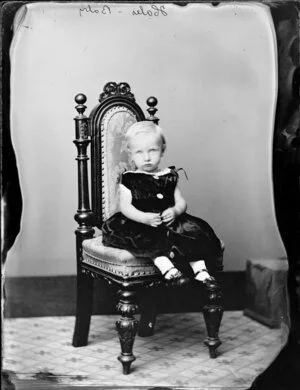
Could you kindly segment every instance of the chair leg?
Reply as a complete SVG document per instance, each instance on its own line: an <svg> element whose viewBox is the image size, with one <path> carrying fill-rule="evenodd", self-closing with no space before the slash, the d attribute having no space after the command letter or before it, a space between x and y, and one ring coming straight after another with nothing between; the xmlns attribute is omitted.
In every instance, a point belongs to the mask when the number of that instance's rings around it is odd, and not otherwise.
<svg viewBox="0 0 300 390"><path fill-rule="evenodd" d="M80 272L77 277L77 297L76 318L72 344L75 347L79 347L86 346L88 342L88 337L92 312L93 304L93 278L88 274Z"/></svg>
<svg viewBox="0 0 300 390"><path fill-rule="evenodd" d="M207 300L207 304L203 308L203 314L206 325L207 331L207 337L205 343L209 348L210 358L216 358L217 354L216 351L217 347L221 345L221 342L218 335L221 322L223 314L223 308L220 304L221 298L221 290L218 282L214 282L206 285Z"/></svg>
<svg viewBox="0 0 300 390"><path fill-rule="evenodd" d="M119 298L119 302L117 306L117 309L121 315L120 319L116 321L116 327L117 329L121 347L121 353L118 357L118 360L122 363L123 369L123 374L126 375L130 373L130 367L132 362L136 359L133 353L133 346L138 326L138 321L134 318L134 314L136 313L138 309L135 299L136 291L133 291L125 287L124 289L118 291Z"/></svg>
<svg viewBox="0 0 300 390"><path fill-rule="evenodd" d="M140 318L138 332L139 337L145 337L152 336L154 332L154 326L155 328L157 310L156 291L157 289L150 288L146 288L141 298L140 309Z"/></svg>

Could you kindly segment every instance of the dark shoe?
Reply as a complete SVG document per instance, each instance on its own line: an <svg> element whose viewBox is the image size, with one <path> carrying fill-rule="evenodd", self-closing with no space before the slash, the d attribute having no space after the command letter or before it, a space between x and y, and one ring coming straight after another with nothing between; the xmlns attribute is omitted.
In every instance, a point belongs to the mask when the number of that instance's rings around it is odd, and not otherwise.
<svg viewBox="0 0 300 390"><path fill-rule="evenodd" d="M177 270L177 272L173 275L172 275L170 279L165 278L169 271L173 269L177 269L174 267L172 267L163 274L164 277L167 284L169 284L175 287L181 287L189 283L190 281L190 279L183 274L182 273L181 271Z"/></svg>

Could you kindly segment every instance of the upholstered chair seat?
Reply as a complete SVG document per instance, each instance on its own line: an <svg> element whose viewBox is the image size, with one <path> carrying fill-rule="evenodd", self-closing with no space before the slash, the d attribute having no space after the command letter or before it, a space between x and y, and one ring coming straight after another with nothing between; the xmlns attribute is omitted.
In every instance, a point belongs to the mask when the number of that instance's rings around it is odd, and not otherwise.
<svg viewBox="0 0 300 390"><path fill-rule="evenodd" d="M150 258L134 257L129 251L117 248L107 247L102 244L102 236L101 234L97 237L83 241L82 246L83 263L88 266L90 265L95 269L102 271L115 277L125 279L135 279L140 278L144 281L149 276L153 281L153 277L161 278L159 271L154 265Z"/></svg>

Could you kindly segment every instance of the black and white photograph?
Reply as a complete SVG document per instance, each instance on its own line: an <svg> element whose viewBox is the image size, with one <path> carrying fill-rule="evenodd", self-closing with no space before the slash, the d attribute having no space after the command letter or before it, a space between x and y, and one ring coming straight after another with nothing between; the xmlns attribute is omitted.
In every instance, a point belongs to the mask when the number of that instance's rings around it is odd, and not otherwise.
<svg viewBox="0 0 300 390"><path fill-rule="evenodd" d="M300 246L300 76L299 3L295 1L198 1L112 1L2 2L2 192L1 196L2 310L2 384L6 390L33 389L208 389L295 390L299 388Z"/></svg>

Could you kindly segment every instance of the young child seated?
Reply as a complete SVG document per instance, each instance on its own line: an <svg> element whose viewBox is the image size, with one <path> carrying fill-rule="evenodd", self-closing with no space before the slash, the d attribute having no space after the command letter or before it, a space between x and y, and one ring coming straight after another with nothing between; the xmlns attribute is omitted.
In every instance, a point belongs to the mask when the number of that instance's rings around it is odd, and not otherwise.
<svg viewBox="0 0 300 390"><path fill-rule="evenodd" d="M120 176L119 191L119 211L104 222L102 228L104 245L128 250L137 257L150 257L165 278L177 286L182 286L188 282L189 278L180 271L174 262L188 262L197 281L205 283L213 280L208 270L213 264L220 253L221 247L221 242L207 222L201 219L186 213L187 205L178 186L178 171L173 167L160 169L160 163L166 148L166 142L161 128L150 121L142 121L136 123L129 128L126 134L126 139L129 156L135 166L135 170L126 171Z"/></svg>

